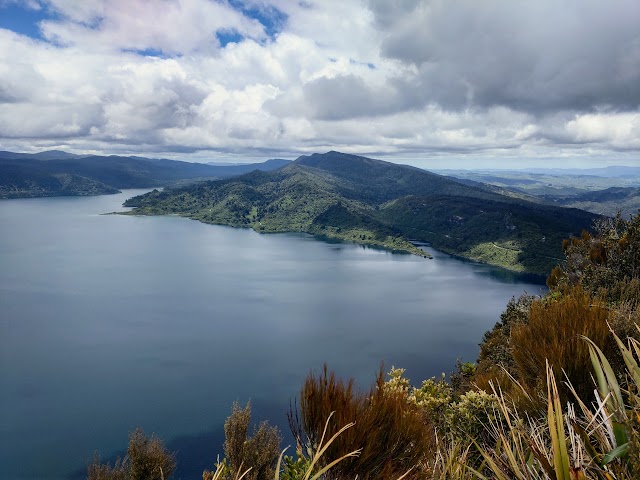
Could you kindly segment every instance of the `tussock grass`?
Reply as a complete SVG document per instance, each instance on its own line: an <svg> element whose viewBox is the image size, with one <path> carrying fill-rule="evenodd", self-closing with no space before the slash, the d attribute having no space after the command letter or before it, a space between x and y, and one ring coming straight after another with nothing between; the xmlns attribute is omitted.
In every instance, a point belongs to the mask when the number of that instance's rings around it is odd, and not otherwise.
<svg viewBox="0 0 640 480"><path fill-rule="evenodd" d="M425 470L423 462L429 452L435 451L435 435L430 423L417 406L407 403L406 396L401 392L385 390L384 375L382 368L368 392L356 392L353 380L344 381L337 378L325 365L320 375L310 373L301 390L299 411L292 408L289 415L292 431L302 446L309 452L316 452L318 443L324 432L326 418L333 412L335 421L329 427L329 432L334 432L342 425L355 423L355 425L337 439L325 453L326 459L339 458L356 448L360 450L360 454L341 463L333 471L334 478L353 478L357 475L359 479L394 478L407 475L403 478L421 478Z"/></svg>
<svg viewBox="0 0 640 480"><path fill-rule="evenodd" d="M615 348L607 323L609 312L607 306L599 299L594 299L579 286L566 289L560 299L546 298L532 302L529 312L528 322L514 326L511 332L512 353L517 377L533 396L538 396L546 390L547 377L545 364L549 363L557 378L564 374L583 398L592 392L589 347L580 337L585 336L589 338L597 345L611 354ZM569 393L565 385L559 385L559 392L564 402L569 398Z"/></svg>

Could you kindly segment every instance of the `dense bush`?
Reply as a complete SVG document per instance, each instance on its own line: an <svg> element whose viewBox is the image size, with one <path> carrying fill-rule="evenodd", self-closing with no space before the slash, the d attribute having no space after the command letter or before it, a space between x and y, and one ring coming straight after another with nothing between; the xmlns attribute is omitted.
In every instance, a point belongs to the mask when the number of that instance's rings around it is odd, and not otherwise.
<svg viewBox="0 0 640 480"><path fill-rule="evenodd" d="M474 376L473 381L478 387L485 390L489 389L489 382L498 380L501 385L508 385L508 374L515 375L515 363L513 357L513 347L511 341L511 332L513 327L528 322L529 310L536 297L524 294L517 299L513 298L509 301L505 310L501 315L500 320L493 328L485 333L480 344L480 351Z"/></svg>
<svg viewBox="0 0 640 480"><path fill-rule="evenodd" d="M595 236L583 231L582 237L569 239L562 242L565 261L552 272L547 283L552 290L562 289L566 285L580 285L593 296L604 296L609 302L614 304L622 302L630 303L634 309L640 305L640 213L627 220L623 219L620 215L612 219L608 218L597 223Z"/></svg>
<svg viewBox="0 0 640 480"><path fill-rule="evenodd" d="M452 383L447 382L445 375L439 379L431 378L423 381L420 387L412 387L408 379L404 377L404 369L392 368L389 374L389 379L385 384L384 388L388 391L403 393L408 405L417 407L423 414L428 422L435 427L438 438L444 439L448 442L465 442L472 437L480 446L491 442L490 433L490 425L502 421L496 395L480 389L470 388L461 394L457 392ZM474 444L468 460L477 467L482 463L478 450ZM465 364L459 363L457 375L461 377L473 371L472 364Z"/></svg>

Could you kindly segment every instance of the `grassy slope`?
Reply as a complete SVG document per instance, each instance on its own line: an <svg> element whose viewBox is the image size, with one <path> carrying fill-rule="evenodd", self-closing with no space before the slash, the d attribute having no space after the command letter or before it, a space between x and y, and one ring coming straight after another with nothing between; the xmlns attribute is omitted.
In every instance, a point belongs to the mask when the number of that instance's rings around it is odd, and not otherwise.
<svg viewBox="0 0 640 480"><path fill-rule="evenodd" d="M130 200L126 205L137 207L131 214L177 214L209 223L248 227L260 232L299 231L420 254L419 250L408 239L430 242L434 247L454 254L497 265L513 270L545 275L561 258L561 240L590 226L595 216L579 210L539 205L459 183L447 178L417 169L335 152L298 158L294 164L272 172L254 172L236 178L150 193Z"/></svg>

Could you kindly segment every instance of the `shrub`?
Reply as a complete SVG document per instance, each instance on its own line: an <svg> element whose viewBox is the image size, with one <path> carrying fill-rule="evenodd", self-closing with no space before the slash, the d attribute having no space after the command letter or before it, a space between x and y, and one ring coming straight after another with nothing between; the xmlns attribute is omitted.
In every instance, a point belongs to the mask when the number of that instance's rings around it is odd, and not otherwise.
<svg viewBox="0 0 640 480"><path fill-rule="evenodd" d="M640 478L638 443L639 423L638 410L640 379L638 362L640 351L640 343L631 337L626 345L613 333L619 354L624 358L624 377L629 380L626 391L622 389L604 353L590 340L582 338L590 351L594 375L597 380L597 403L590 402L592 395L583 399L576 395L564 410L553 371L550 367L546 368L547 384L546 411L538 416L523 416L498 392L499 405L507 422L495 423L493 447L481 450L486 468L483 477L469 476L460 478L577 479L585 480L607 479L630 480ZM445 455L454 454L461 449L444 448ZM440 463L447 465L451 463L449 457Z"/></svg>
<svg viewBox="0 0 640 480"><path fill-rule="evenodd" d="M462 395L468 391L473 389L473 385L477 370L477 364L470 362L463 362L459 359L456 364L456 370L450 376L451 385L453 389L454 396L458 396Z"/></svg>
<svg viewBox="0 0 640 480"><path fill-rule="evenodd" d="M514 297L509 301L505 310L500 317L500 321L496 323L492 330L485 333L480 344L480 353L478 359L478 365L476 373L483 373L495 366L499 366L504 368L512 374L515 370L515 366L512 353L511 336L511 331L514 326L528 323L529 310L536 297L524 294L517 299Z"/></svg>
<svg viewBox="0 0 640 480"><path fill-rule="evenodd" d="M511 376L517 375L516 366L513 355L513 346L511 336L512 328L528 323L531 305L537 297L525 294L517 298L513 297L508 303L506 308L500 317L500 321L496 323L492 330L485 333L480 344L480 351L474 375L467 381L480 390L491 391L491 385L498 385L522 408L529 410L533 408L530 400L512 381Z"/></svg>
<svg viewBox="0 0 640 480"><path fill-rule="evenodd" d="M477 468L483 463L477 447L470 442L474 441L479 445L491 444L490 426L503 420L499 409L496 395L477 389L470 389L459 395L453 385L447 382L444 375L439 380L434 377L422 382L421 386L417 388L410 385L409 380L403 377L404 369L392 369L389 373L390 378L385 384L385 390L403 393L409 405L417 407L436 429L438 437L442 439L446 438L448 443L465 442L469 444L465 453L468 463ZM459 362L457 375L462 377L472 375L475 370L475 365L468 363L464 364Z"/></svg>
<svg viewBox="0 0 640 480"><path fill-rule="evenodd" d="M445 416L447 424L449 429L456 438L463 439L467 439L471 438L480 443L486 443L489 439L488 433L490 426L499 420L500 415L496 396L481 390L476 391L470 391L461 396L459 401L452 403L447 410Z"/></svg>
<svg viewBox="0 0 640 480"><path fill-rule="evenodd" d="M100 464L100 458L97 454L88 468L87 476L88 480L151 480L168 479L174 470L176 465L174 453L168 452L159 438L155 436L147 437L142 430L139 428L130 434L128 447L126 456L122 459L118 458L113 467L109 464Z"/></svg>
<svg viewBox="0 0 640 480"><path fill-rule="evenodd" d="M88 466L87 475L87 480L126 480L127 478L126 472L122 463L121 459L117 459L113 468L109 463L105 464L101 463L100 456L96 453L92 461Z"/></svg>
<svg viewBox="0 0 640 480"><path fill-rule="evenodd" d="M547 283L552 290L562 289L565 285L580 285L593 296L604 296L610 304L622 301L632 302L632 308L638 308L640 301L640 212L628 220L624 220L621 215L599 221L595 226L596 234L592 236L585 231L580 238L572 238L563 242L565 261L561 267L555 269L550 276Z"/></svg>
<svg viewBox="0 0 640 480"><path fill-rule="evenodd" d="M453 400L453 388L445 379L444 373L440 379L433 377L423 381L419 388L412 388L408 396L408 401L417 407L423 414L434 426L440 430L445 430L447 427L445 420L445 414L450 404Z"/></svg>
<svg viewBox="0 0 640 480"><path fill-rule="evenodd" d="M277 427L270 427L266 421L255 427L252 437L248 436L251 414L250 401L244 408L240 408L238 403L234 401L231 414L224 423L225 439L224 448L226 465L224 478L236 478L237 472L249 470L243 478L247 480L272 480L275 473L275 466L278 459L281 439ZM213 478L215 472L205 472L203 476L204 480Z"/></svg>

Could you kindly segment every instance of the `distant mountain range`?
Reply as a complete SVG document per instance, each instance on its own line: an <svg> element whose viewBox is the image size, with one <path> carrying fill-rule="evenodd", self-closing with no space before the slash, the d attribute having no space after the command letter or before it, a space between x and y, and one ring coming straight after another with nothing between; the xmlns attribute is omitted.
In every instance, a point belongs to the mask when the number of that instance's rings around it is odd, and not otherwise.
<svg viewBox="0 0 640 480"><path fill-rule="evenodd" d="M569 196L548 196L547 199L557 205L568 206L585 210L603 215L613 216L620 212L625 217L631 214L637 214L640 210L640 188L628 187L611 187L606 189L586 192Z"/></svg>
<svg viewBox="0 0 640 480"><path fill-rule="evenodd" d="M333 151L326 153L300 157L291 164L272 171L256 171L233 178L156 191L128 200L125 205L136 208L130 213L149 215L176 214L210 223L252 228L259 232L279 232L296 231L421 254L414 244L427 242L437 249L464 257L497 265L516 271L545 275L562 259L561 244L563 239L589 228L598 216L584 211L537 203L499 193L475 184L467 184L416 168Z"/></svg>
<svg viewBox="0 0 640 480"><path fill-rule="evenodd" d="M30 153L21 153L6 151L0 151L0 159L23 159L46 160L59 160L73 158L80 158L83 156L57 150L46 151L32 154Z"/></svg>
<svg viewBox="0 0 640 480"><path fill-rule="evenodd" d="M563 176L570 175L582 175L595 176L609 178L617 178L640 177L640 167L620 166L608 166L608 167L581 169L569 169L555 168L551 169L537 168L524 169L523 171L533 173L557 175Z"/></svg>
<svg viewBox="0 0 640 480"><path fill-rule="evenodd" d="M33 154L0 151L0 198L13 198L70 195L91 195L116 193L123 188L141 188L165 186L178 182L223 178L241 174L256 170L272 170L288 164L288 160L271 160L261 163L227 166L219 166L162 159L152 159L141 157L103 156L81 156L59 151L50 151Z"/></svg>
<svg viewBox="0 0 640 480"><path fill-rule="evenodd" d="M592 176L606 178L636 178L640 177L640 167L630 166L606 166L608 167L590 168L535 168L513 169L482 169L482 168L471 170L440 169L434 170L437 173L456 176L477 175L499 178L509 178L515 175L517 177L528 174L535 175L544 175L561 177L572 176Z"/></svg>
<svg viewBox="0 0 640 480"><path fill-rule="evenodd" d="M476 185L489 190L539 203L568 206L587 210L594 213L612 216L619 212L626 216L637 213L640 206L640 167L611 166L603 168L581 170L569 169L488 170L471 171L463 170L446 170L441 172L467 184Z"/></svg>

